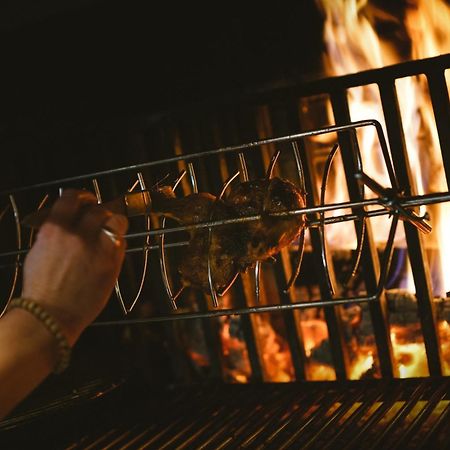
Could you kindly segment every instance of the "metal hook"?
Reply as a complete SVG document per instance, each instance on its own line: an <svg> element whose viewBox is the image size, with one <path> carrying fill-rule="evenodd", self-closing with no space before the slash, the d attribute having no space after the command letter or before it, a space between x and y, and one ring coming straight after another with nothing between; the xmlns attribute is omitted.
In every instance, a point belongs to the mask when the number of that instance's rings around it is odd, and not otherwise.
<svg viewBox="0 0 450 450"><path fill-rule="evenodd" d="M281 152L279 150L277 151L276 151L272 157L267 170L266 175L266 179L269 181L272 176L273 171L276 163Z"/></svg>
<svg viewBox="0 0 450 450"><path fill-rule="evenodd" d="M10 204L13 210L14 219L16 228L16 239L17 249L18 253L16 257L14 272L11 285L10 290L5 306L1 312L0 317L5 313L14 294L16 287L19 273L20 265L20 251L22 247L22 241L19 212L15 199L13 195L9 195ZM1 218L3 218L5 213L8 208L4 208L6 209L2 212Z"/></svg>
<svg viewBox="0 0 450 450"><path fill-rule="evenodd" d="M254 272L255 276L255 299L257 304L261 303L260 302L260 285L261 265L261 261L257 261L256 263Z"/></svg>
<svg viewBox="0 0 450 450"><path fill-rule="evenodd" d="M47 201L49 197L49 194L46 194L43 198L39 204L37 208L37 211L41 210ZM33 240L35 230L36 229L32 227L30 233L29 243L29 247L31 248Z"/></svg>
<svg viewBox="0 0 450 450"><path fill-rule="evenodd" d="M245 182L249 180L249 178L247 166L244 154L243 153L239 153L238 155L239 161L240 171L242 178L243 181Z"/></svg>
<svg viewBox="0 0 450 450"><path fill-rule="evenodd" d="M387 242L383 253L380 272L379 281L377 289L377 296L379 297L384 289L388 275L392 259L393 251L393 246L396 232L398 224L399 216L395 214L392 218L392 221Z"/></svg>
<svg viewBox="0 0 450 450"><path fill-rule="evenodd" d="M191 183L192 189L194 193L198 193L198 188L196 176L193 164L192 162L189 162L187 165L190 179Z"/></svg>
<svg viewBox="0 0 450 450"><path fill-rule="evenodd" d="M299 239L299 246L298 257L295 269L293 271L290 278L287 283L283 291L284 293L288 293L288 292L294 284L300 273L301 266L303 258L305 245L305 241L306 227L303 227L300 234ZM297 141L292 141L292 147L298 175L299 179L299 183L300 189L303 195L303 200L305 201L306 192L305 179L303 165L301 160L300 153Z"/></svg>
<svg viewBox="0 0 450 450"><path fill-rule="evenodd" d="M220 305L218 303L217 292L214 286L213 279L211 263L211 251L212 231L212 227L208 227L208 246L207 265L208 283L214 307L218 307ZM225 182L219 195L214 202L212 206L210 214L209 221L213 221L214 212L219 200L222 198L226 190L234 179L241 173L238 171ZM227 290L229 289L230 285L228 285L226 289ZM234 277L233 279L233 280L237 277Z"/></svg>
<svg viewBox="0 0 450 450"><path fill-rule="evenodd" d="M129 308L126 307L121 290L119 280L116 281L115 286L115 292L123 311L125 315L129 314L134 308L142 292L147 274L148 260L148 253L150 245L150 235L147 235L145 239L145 244L143 250L144 259L143 264L142 274L137 293ZM147 190L146 185L142 173L138 171L137 176L137 180L127 192L131 192L139 185L141 190ZM145 228L146 232L150 232L151 224L150 218L147 214L145 217ZM98 184L96 179L93 180L94 188L96 192L98 200L101 202L100 190L98 188Z"/></svg>
<svg viewBox="0 0 450 450"><path fill-rule="evenodd" d="M330 277L328 264L327 253L327 243L325 237L325 230L324 223L325 215L324 211L319 213L321 223L320 227L321 233L320 232L321 244L321 252L322 262L325 269L327 285L332 296L333 294L334 296L335 290ZM323 206L325 205L325 201L326 189L329 175L331 168L332 163L339 147L339 143L335 143L332 148L329 154L325 164L322 181L321 187L320 198L320 205Z"/></svg>
<svg viewBox="0 0 450 450"><path fill-rule="evenodd" d="M295 269L294 270L286 286L283 291L284 293L288 293L288 292L294 284L300 273L301 266L303 258L305 245L305 235L306 229L307 228L303 227L300 234L299 239L299 247L298 258Z"/></svg>
<svg viewBox="0 0 450 450"><path fill-rule="evenodd" d="M352 269L346 281L343 282L343 288L347 288L349 283L355 276L360 263L362 254L363 246L365 241L366 229L366 217L362 215L360 223L360 231L357 235L357 247L355 251L355 257L352 265Z"/></svg>
<svg viewBox="0 0 450 450"><path fill-rule="evenodd" d="M297 141L293 141L292 144L293 151L296 164L297 171L299 178L299 183L300 189L302 193L306 193L306 189L305 180L304 170L300 155L299 149Z"/></svg>
<svg viewBox="0 0 450 450"><path fill-rule="evenodd" d="M183 290L185 288L183 287L174 295L170 284L166 260L165 241L165 235L163 232L160 236L159 245L159 253L160 267L163 283L170 301L170 304L173 310L177 310L176 300ZM187 172L183 170L173 184L172 188L175 192L175 190ZM166 217L162 217L161 224L161 228L164 229L166 224Z"/></svg>

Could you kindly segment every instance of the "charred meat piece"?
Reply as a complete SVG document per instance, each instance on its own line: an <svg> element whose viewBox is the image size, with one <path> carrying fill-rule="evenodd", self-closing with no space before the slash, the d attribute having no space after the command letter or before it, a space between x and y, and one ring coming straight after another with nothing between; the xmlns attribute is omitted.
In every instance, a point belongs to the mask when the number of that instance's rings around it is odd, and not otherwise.
<svg viewBox="0 0 450 450"><path fill-rule="evenodd" d="M164 187L152 194L152 212L171 218L186 226L212 220L222 220L262 214L262 220L235 224L222 225L212 229L210 246L208 243L208 229L190 230L190 240L179 268L183 285L197 287L209 292L208 273L208 251L210 260L212 277L215 288L219 293L231 283L237 274L255 265L257 261L263 261L271 257L293 241L299 234L304 224L304 218L300 215L280 217L271 216L272 213L283 212L304 207L303 195L295 185L288 181L280 178L272 178L243 182L234 187L226 198L220 200L208 193L193 194L182 198L176 198L170 188Z"/></svg>
<svg viewBox="0 0 450 450"><path fill-rule="evenodd" d="M236 231L234 225L227 225L212 229L210 244L208 229L197 229L189 230L190 237L188 246L185 250L178 269L181 276L181 281L184 286L191 286L199 288L207 292L209 291L208 274L208 251L210 256L211 271L215 289L219 292L225 289L235 277L238 271L235 260L236 249L233 241ZM152 212L161 215L174 219L183 225L187 226L212 220L229 219L234 217L234 212L225 202L208 193L201 193L189 195L185 197L176 198L171 188L164 187L152 193Z"/></svg>
<svg viewBox="0 0 450 450"><path fill-rule="evenodd" d="M276 177L269 180L265 179L245 182L240 184L232 190L226 201L232 208L236 217L262 214L262 220L249 222L239 226L239 238L244 243L236 256L236 260L239 270L243 270L254 265L258 261L266 260L277 253L284 247L290 244L299 234L304 224L304 218L300 215L296 215L281 217L272 216L269 214L304 208L304 200L303 195L295 185L288 181Z"/></svg>

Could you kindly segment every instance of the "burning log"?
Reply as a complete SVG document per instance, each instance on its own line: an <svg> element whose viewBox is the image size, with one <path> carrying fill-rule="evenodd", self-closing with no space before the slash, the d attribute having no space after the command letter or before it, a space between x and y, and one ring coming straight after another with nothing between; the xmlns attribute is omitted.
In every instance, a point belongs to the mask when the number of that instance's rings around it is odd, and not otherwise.
<svg viewBox="0 0 450 450"><path fill-rule="evenodd" d="M419 317L417 309L417 299L415 294L403 289L392 289L386 291L386 295L388 303L389 317L391 324L402 325L406 326L419 322ZM434 300L436 308L435 307L436 319L438 321L450 321L450 298L446 297L436 297Z"/></svg>

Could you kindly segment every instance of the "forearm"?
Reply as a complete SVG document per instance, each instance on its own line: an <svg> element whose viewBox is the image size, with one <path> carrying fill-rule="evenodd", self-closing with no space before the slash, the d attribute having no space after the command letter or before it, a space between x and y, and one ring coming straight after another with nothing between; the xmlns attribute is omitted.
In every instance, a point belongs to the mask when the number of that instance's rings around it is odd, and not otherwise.
<svg viewBox="0 0 450 450"><path fill-rule="evenodd" d="M0 418L6 415L53 371L61 372L65 368L73 346L82 332L103 310L111 294L124 258L126 243L124 237L128 224L127 218L90 206L97 205L97 199L91 192L66 189L52 207L48 220L41 226L35 241L24 262L23 273L22 298L13 300L12 307L0 320Z"/></svg>
<svg viewBox="0 0 450 450"><path fill-rule="evenodd" d="M25 310L16 308L11 310L0 319L0 419L8 413L52 372L57 358L57 350L54 338L38 319Z"/></svg>

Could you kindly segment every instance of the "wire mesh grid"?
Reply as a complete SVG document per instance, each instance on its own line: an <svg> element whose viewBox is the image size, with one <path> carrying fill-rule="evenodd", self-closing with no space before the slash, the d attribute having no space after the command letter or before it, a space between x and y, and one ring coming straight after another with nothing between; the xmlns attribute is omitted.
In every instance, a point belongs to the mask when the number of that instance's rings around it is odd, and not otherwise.
<svg viewBox="0 0 450 450"><path fill-rule="evenodd" d="M352 145L342 148L337 140L329 152L322 175L319 201L312 204L310 200L303 208L273 212L261 211L257 214L214 220L216 201L212 204L208 220L186 225L168 226L164 217L160 218L159 226L151 227L150 214L145 210L144 227L125 236L128 242L127 254L142 253L144 257L137 292L131 300L124 298L119 281L116 284L115 293L125 316L130 312L141 298L142 288L149 273L154 274L156 268L148 266L148 253L154 251L159 252L159 269L171 308L176 311L178 298L182 288L176 292L170 281L167 252L170 248L190 246L187 239L167 243L165 237L170 234L179 235L182 231L203 230L208 241L207 262L209 292L214 308L203 312L179 312L142 319L123 319L130 323L149 322L297 309L312 307L333 306L350 303L378 301L385 287L393 251L394 237L400 220L408 222L424 233L429 233L431 228L426 215L420 216L416 211L418 206L450 201L450 192L411 196L402 194L399 186L381 124L375 120L364 120L343 125L326 127L292 135L260 140L240 145L172 157L119 168L70 177L7 190L0 193L0 198L5 199L5 206L1 212L0 218L3 222L11 211L16 235L16 249L0 252L0 268L13 270L9 292L4 305L5 310L16 290L23 259L33 242L35 232L22 224L21 201L30 197L40 198L36 209L40 210L50 203L51 192L61 193L63 189L80 185L95 192L99 203L103 200L104 195L100 187L109 178L123 175L128 179L135 177L135 181L123 192L117 193L117 186L112 190L123 199L132 192L149 192L151 197L153 188L167 182L166 178L175 178L171 185L174 191L183 178L188 178L191 192L197 194L199 190L196 172L197 165L207 159L227 156L235 158L238 169L224 184L215 198L220 200L234 183L249 181L246 157L270 145L277 149L273 155L263 176L267 180L271 179L280 152L288 152L297 175L295 182L303 196L312 197L305 186L305 170L308 178L305 154L304 140L324 135L348 137ZM291 288L299 275L305 244L305 233L307 229L317 229L322 243L320 259L326 274L329 296L319 301L304 301L273 305L259 305L236 309L218 309L219 300L239 274L238 270L225 289L218 291L215 286L211 265L211 238L213 231L231 225L251 223L259 220L266 216L278 218L303 217L303 225L295 242L298 253L296 265L286 283L285 291ZM365 223L368 218L387 215L391 220L389 235L382 253L380 272L375 288L362 296L340 296L336 294L329 272L327 252L326 225L351 221L359 223L352 274L356 273L365 239ZM328 202L326 193L332 164L338 151L350 153L346 156L353 159L356 168L351 177L358 183L359 197L358 201ZM379 147L389 179L389 185L385 186L368 175L363 164L357 130L372 127L378 136ZM168 169L168 175L148 189L143 171L150 168L160 174ZM256 260L252 268L255 275L254 296L259 299L259 281L262 261ZM93 325L111 325L122 321L102 321ZM143 245L132 245L139 237L145 240ZM28 234L28 245L23 243ZM333 212L334 216L325 216L329 212ZM366 195L369 188L371 196Z"/></svg>

